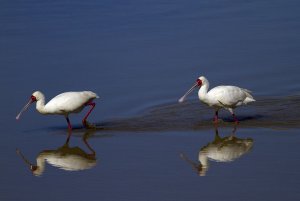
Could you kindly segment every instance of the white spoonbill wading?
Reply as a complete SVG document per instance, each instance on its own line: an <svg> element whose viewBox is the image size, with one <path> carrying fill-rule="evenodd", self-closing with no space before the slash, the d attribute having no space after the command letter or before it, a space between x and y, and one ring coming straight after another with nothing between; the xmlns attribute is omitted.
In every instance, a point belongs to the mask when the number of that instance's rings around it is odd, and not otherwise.
<svg viewBox="0 0 300 201"><path fill-rule="evenodd" d="M209 86L209 82L208 81L204 76L200 76L196 81L196 82L179 100L180 103L184 101L187 96L197 87L199 87L198 96L200 100L201 101L210 107L213 107L215 110L214 122L217 123L218 121L218 111L222 108L229 110L233 117L235 122L238 123L238 119L236 117L234 113L234 109L238 106L244 105L251 102L255 101L255 100L250 93L252 92L248 90L234 86L218 86L208 91Z"/></svg>
<svg viewBox="0 0 300 201"><path fill-rule="evenodd" d="M88 112L83 119L82 122L85 127L89 127L87 120L88 117L96 105L93 101L95 98L99 98L96 93L90 91L72 92L65 92L58 95L53 98L45 105L45 97L43 93L39 91L35 91L31 96L29 101L20 112L16 117L17 121L21 115L32 103L36 102L36 108L39 113L44 114L55 114L64 115L68 124L68 128L71 132L72 128L68 115L71 113L78 113L86 106L92 106Z"/></svg>

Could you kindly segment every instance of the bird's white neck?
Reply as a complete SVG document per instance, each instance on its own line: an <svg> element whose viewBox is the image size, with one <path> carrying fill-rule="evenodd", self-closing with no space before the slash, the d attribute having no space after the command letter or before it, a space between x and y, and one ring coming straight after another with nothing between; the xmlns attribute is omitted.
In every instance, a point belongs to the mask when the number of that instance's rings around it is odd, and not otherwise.
<svg viewBox="0 0 300 201"><path fill-rule="evenodd" d="M47 113L45 109L45 98L43 95L43 97L39 99L36 103L36 107L37 111L41 113L42 114L46 114Z"/></svg>
<svg viewBox="0 0 300 201"><path fill-rule="evenodd" d="M198 92L198 96L201 101L205 102L206 98L207 100L207 95L209 87L209 83L206 79L206 83L203 84L200 88Z"/></svg>

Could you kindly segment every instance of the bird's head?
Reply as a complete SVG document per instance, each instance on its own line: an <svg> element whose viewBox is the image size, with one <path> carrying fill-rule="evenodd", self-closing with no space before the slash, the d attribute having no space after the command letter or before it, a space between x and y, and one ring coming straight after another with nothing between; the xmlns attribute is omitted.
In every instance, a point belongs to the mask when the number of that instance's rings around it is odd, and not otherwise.
<svg viewBox="0 0 300 201"><path fill-rule="evenodd" d="M43 98L43 94L39 91L35 91L30 97L28 103L24 106L20 112L16 117L17 121L19 119L22 113L26 111L31 104Z"/></svg>
<svg viewBox="0 0 300 201"><path fill-rule="evenodd" d="M199 87L199 88L206 83L207 83L207 79L203 76L200 76L196 81L192 87L182 96L179 100L180 103L184 101L189 94L197 87Z"/></svg>
<svg viewBox="0 0 300 201"><path fill-rule="evenodd" d="M41 93L43 92L37 91L36 91L31 95L31 99L33 99L33 102L37 101L43 98L45 96Z"/></svg>
<svg viewBox="0 0 300 201"><path fill-rule="evenodd" d="M208 84L208 80L203 76L200 76L196 81L196 82L200 88L202 85L207 85Z"/></svg>

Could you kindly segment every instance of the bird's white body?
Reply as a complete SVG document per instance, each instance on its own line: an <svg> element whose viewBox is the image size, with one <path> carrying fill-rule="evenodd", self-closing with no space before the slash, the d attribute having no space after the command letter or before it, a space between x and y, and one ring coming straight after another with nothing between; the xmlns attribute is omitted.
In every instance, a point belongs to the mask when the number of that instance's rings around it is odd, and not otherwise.
<svg viewBox="0 0 300 201"><path fill-rule="evenodd" d="M195 87L199 86L198 96L201 102L202 102L209 106L214 108L216 113L215 120L217 120L218 116L218 110L222 108L229 110L230 112L234 117L236 122L238 121L235 117L233 109L234 109L239 106L248 104L249 103L255 101L251 94L249 90L234 86L218 86L208 91L209 87L209 83L207 79L203 76L202 76L198 78L196 83L184 96L179 99L179 102L183 102L189 93L191 93Z"/></svg>
<svg viewBox="0 0 300 201"><path fill-rule="evenodd" d="M88 91L84 91L80 92L65 92L58 95L53 98L45 105L45 99L44 95L40 92L36 92L33 94L35 97L39 97L40 99L37 98L37 101L36 108L40 113L45 114L56 114L67 115L71 113L77 113L81 111L84 108L85 104L98 97L94 92Z"/></svg>
<svg viewBox="0 0 300 201"><path fill-rule="evenodd" d="M241 88L234 86L218 86L208 91L209 87L209 83L207 79L206 78L202 76L202 77L198 78L202 80L202 85L199 90L198 92L198 96L201 101L211 107L213 107L216 109L224 108L230 110L247 103L255 101L251 95L249 90Z"/></svg>

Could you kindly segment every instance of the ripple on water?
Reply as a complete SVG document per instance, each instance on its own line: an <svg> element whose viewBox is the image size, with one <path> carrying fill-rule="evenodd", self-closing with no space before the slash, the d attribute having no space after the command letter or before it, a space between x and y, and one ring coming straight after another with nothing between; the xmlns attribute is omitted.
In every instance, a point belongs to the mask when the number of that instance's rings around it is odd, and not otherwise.
<svg viewBox="0 0 300 201"><path fill-rule="evenodd" d="M176 103L172 103L155 106L150 108L143 114L132 117L108 120L97 124L98 129L103 129L109 131L159 131L182 130L195 130L211 128L213 124L212 120L214 113L212 109L204 105L199 103L199 101L191 101L182 104ZM300 124L300 95L292 96L272 98L257 98L257 101L245 107L240 107L235 111L240 122L238 126L241 127L257 127L279 129L297 128ZM219 126L230 126L234 123L229 112L222 110L220 117L223 120L220 120Z"/></svg>

